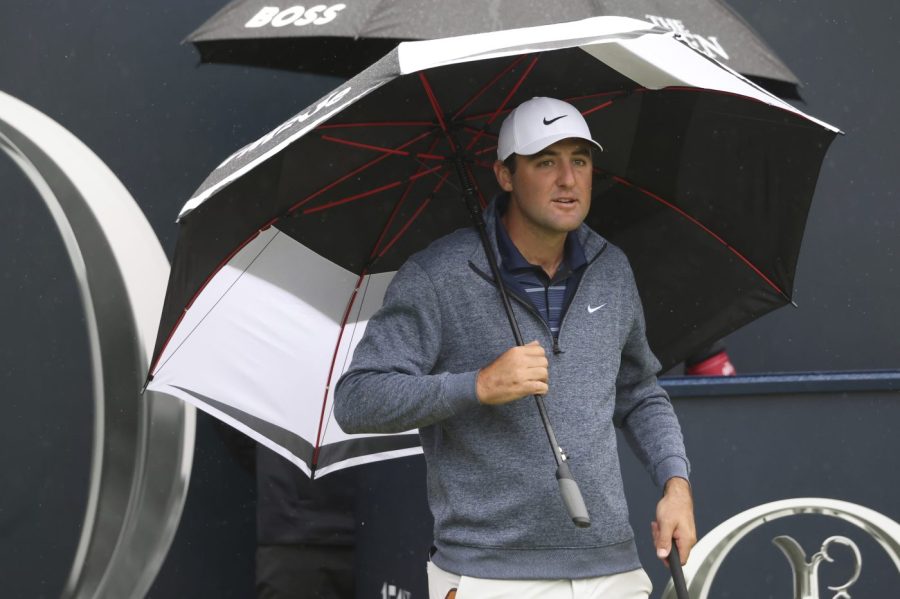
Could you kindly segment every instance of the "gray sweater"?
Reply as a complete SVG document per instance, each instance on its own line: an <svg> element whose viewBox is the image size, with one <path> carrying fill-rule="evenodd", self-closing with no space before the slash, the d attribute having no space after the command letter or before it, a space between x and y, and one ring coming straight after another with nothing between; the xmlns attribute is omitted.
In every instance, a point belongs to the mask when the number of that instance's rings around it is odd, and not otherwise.
<svg viewBox="0 0 900 599"><path fill-rule="evenodd" d="M673 476L689 476L680 428L667 395L656 381L659 364L647 346L641 302L625 255L583 224L577 233L589 263L561 325L556 353L548 326L533 309L514 299L514 309L526 342L537 339L548 352L550 389L545 399L549 417L582 492L592 521L591 528L577 529L566 514L554 475L556 466L534 402L527 400L496 406L481 405L476 398L476 372L515 344L477 234L473 229L458 230L411 257L398 272L387 291L382 309L372 318L335 393L335 418L347 433L389 433L418 428L426 457L428 498L434 519L435 564L448 572L484 578L527 579L586 578L640 568L623 489L614 426L620 428L658 486ZM487 228L493 238L495 216L492 204L486 213Z"/></svg>

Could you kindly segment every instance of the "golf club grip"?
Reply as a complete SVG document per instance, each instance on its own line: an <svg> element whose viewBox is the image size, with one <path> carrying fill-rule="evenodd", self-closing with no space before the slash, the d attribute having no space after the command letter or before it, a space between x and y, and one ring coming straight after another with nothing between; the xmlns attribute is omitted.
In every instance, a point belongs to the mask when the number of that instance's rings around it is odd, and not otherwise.
<svg viewBox="0 0 900 599"><path fill-rule="evenodd" d="M561 462L558 467L556 477L558 481L560 492L569 515L576 526L580 528L588 528L591 524L590 518L584 500L577 483L574 479L568 466L565 462Z"/></svg>
<svg viewBox="0 0 900 599"><path fill-rule="evenodd" d="M672 544L670 553L668 559L674 588L675 588L677 599L689 599L689 596L681 564L680 555L674 539L672 539Z"/></svg>

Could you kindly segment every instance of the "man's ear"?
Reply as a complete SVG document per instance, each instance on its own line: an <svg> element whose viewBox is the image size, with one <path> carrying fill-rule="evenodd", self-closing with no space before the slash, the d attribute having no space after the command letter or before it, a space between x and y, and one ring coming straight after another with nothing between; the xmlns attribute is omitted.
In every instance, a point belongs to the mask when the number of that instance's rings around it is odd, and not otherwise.
<svg viewBox="0 0 900 599"><path fill-rule="evenodd" d="M497 160L493 165L494 174L497 181L502 190L507 192L511 192L513 188L512 183L512 175L509 170L502 161Z"/></svg>

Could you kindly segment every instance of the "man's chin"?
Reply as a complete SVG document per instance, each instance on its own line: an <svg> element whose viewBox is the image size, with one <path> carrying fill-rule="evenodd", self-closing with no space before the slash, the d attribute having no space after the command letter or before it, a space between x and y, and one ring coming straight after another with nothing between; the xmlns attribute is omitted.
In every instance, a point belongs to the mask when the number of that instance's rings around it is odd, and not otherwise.
<svg viewBox="0 0 900 599"><path fill-rule="evenodd" d="M562 233L567 233L576 230L584 221L587 215L581 215L577 217L573 216L568 218L557 219L553 222L552 227L555 231Z"/></svg>

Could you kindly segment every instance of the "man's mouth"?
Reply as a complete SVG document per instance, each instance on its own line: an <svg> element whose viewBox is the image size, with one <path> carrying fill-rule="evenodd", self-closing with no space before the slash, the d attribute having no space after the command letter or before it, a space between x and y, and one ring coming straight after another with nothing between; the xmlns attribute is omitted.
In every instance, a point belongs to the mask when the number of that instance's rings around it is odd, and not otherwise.
<svg viewBox="0 0 900 599"><path fill-rule="evenodd" d="M573 198L556 198L552 200L555 203L564 204L566 205L573 204L577 202L577 200Z"/></svg>

